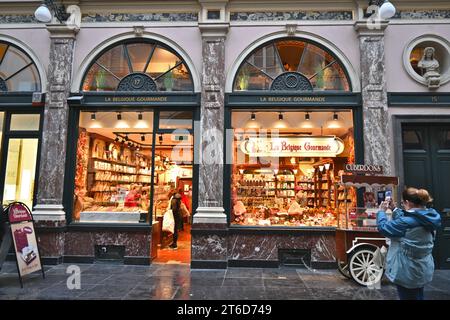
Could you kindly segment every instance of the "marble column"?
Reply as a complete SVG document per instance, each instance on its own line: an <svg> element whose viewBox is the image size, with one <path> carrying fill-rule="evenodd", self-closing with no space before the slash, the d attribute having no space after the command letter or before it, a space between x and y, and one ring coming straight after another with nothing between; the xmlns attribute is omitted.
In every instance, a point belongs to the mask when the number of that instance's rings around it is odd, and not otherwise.
<svg viewBox="0 0 450 320"><path fill-rule="evenodd" d="M50 54L50 63L48 69L48 82L45 106L38 182L37 203L33 210L34 217L37 222L37 226L44 230L38 235L43 256L60 258L63 254L63 248L64 234L62 229L65 225L66 219L63 204L63 199L68 121L69 110L67 100L69 96L71 82L73 54L76 34L76 30L60 24L56 25L46 25L51 39Z"/></svg>
<svg viewBox="0 0 450 320"><path fill-rule="evenodd" d="M197 159L199 166L199 205L193 218L192 249L192 267L199 267L203 266L214 267L219 265L223 267L226 263L226 236L224 232L227 228L227 217L223 209L224 140L224 100L225 78L225 42L228 24L214 24L208 23L199 25L202 36L202 52L203 56L202 79L201 108L201 122L196 124L196 132L198 144ZM207 261L208 265L202 263Z"/></svg>
<svg viewBox="0 0 450 320"><path fill-rule="evenodd" d="M373 164L382 165L386 175L392 174L392 169L390 143L391 139L386 80L385 75L385 63L384 32L388 25L386 21L380 21L377 26L368 23L365 21L357 21L354 26L359 38L360 48L361 85L362 91L363 115L364 149L365 164Z"/></svg>

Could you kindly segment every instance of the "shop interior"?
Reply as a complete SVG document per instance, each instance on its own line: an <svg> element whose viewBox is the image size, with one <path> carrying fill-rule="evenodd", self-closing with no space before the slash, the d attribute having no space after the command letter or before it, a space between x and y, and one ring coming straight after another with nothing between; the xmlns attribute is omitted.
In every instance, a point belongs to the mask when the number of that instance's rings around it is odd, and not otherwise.
<svg viewBox="0 0 450 320"><path fill-rule="evenodd" d="M261 110L245 110L232 112L232 125L234 132L231 196L232 206L231 224L247 226L337 227L338 211L343 211L349 206L356 206L356 192L351 188L346 192L337 183L344 171L345 164L355 162L354 144L353 115L351 110L313 110L297 111L281 110L268 112ZM306 144L312 145L315 143L324 144L323 148L314 152L307 151ZM342 146L335 154L327 144L337 143ZM253 146L258 138L258 149L253 148L250 152L246 152L249 143ZM287 150L277 148L277 143L283 143ZM271 150L263 154L259 152L268 148ZM287 146L294 149L288 151Z"/></svg>
<svg viewBox="0 0 450 320"><path fill-rule="evenodd" d="M73 221L85 223L153 223L153 251L157 251L156 258L157 262L177 261L182 262L190 261L190 226L192 213L193 137L189 130L192 126L192 112L158 112L159 121L156 135L153 126L155 113L151 112L81 112L76 155L77 159L75 181ZM172 240L172 234L162 229L164 215L170 207L170 200L175 193L180 193L181 199L187 210L183 212L183 230L179 231L178 250L168 250Z"/></svg>

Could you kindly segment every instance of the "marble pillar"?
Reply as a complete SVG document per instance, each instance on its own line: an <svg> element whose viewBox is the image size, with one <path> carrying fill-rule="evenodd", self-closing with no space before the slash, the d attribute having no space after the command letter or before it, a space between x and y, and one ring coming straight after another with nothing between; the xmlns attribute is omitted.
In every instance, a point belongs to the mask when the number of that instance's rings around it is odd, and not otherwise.
<svg viewBox="0 0 450 320"><path fill-rule="evenodd" d="M364 149L365 164L373 164L382 165L386 175L392 174L392 168L390 144L391 139L390 126L390 119L388 113L388 104L385 71L384 31L387 27L388 23L384 21L380 21L377 26L367 23L367 21L357 21L354 26L359 38L360 48L361 85L362 91L363 113Z"/></svg>
<svg viewBox="0 0 450 320"><path fill-rule="evenodd" d="M198 144L197 159L199 166L199 205L193 218L192 247L192 267L200 265L203 261L210 261L210 267L218 263L222 265L226 264L226 238L222 234L227 228L227 217L223 209L224 140L224 118L225 60L225 42L228 24L200 24L200 30L202 34L202 51L203 57L202 78L201 111L200 123L196 123L196 132Z"/></svg>
<svg viewBox="0 0 450 320"><path fill-rule="evenodd" d="M33 210L34 217L38 227L38 236L49 241L64 241L64 237L55 235L49 236L48 233L62 233L66 221L63 203L63 198L66 152L68 121L69 111L67 101L70 91L73 55L76 34L75 30L69 28L65 25L46 25L51 38L50 55L50 63L48 69L48 82L44 114L43 130L41 146L40 165L38 183L37 203ZM57 243L41 243L42 247L55 249L44 251L47 256L61 257L63 253L63 244ZM44 231L39 234L39 225Z"/></svg>

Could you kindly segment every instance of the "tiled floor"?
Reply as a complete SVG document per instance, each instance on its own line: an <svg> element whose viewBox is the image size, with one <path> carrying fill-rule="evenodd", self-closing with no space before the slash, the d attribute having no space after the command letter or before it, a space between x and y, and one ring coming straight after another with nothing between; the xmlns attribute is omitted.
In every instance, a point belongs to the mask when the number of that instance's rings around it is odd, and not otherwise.
<svg viewBox="0 0 450 320"><path fill-rule="evenodd" d="M184 230L179 232L179 237L177 242L178 248L174 250L167 247L159 248L158 247L157 258L152 261L158 263L167 263L171 264L172 263L177 264L184 263L189 264L191 260L191 238L190 225L186 224L184 226Z"/></svg>
<svg viewBox="0 0 450 320"><path fill-rule="evenodd" d="M67 283L69 275L66 271L69 265L47 266L45 279L38 273L25 277L24 288L20 288L15 264L7 262L0 273L0 300L31 299L79 299L83 300L102 299L131 299L136 300L159 299L174 299L197 300L213 299L228 300L300 300L397 300L396 288L384 279L380 289L369 289L358 285L351 280L346 279L334 270L313 270L288 268L268 269L230 268L226 270L191 270L187 264L153 264L149 266L131 266L96 264L80 264L81 274L81 289L68 290ZM437 270L432 283L425 288L426 299L439 299L450 300L450 270Z"/></svg>

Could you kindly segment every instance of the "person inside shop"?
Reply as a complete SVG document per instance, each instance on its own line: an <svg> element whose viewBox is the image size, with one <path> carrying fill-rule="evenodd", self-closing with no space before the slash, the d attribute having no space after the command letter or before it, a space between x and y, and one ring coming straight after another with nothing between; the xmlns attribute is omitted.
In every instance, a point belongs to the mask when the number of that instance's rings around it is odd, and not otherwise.
<svg viewBox="0 0 450 320"><path fill-rule="evenodd" d="M181 230L184 231L184 220L185 218L190 216L189 207L189 200L188 196L185 195L182 188L179 188L177 193L181 195L181 208L180 208L182 216Z"/></svg>
<svg viewBox="0 0 450 320"><path fill-rule="evenodd" d="M364 195L364 203L366 208L375 208L377 207L377 203L375 199L375 194L372 192L365 192Z"/></svg>
<svg viewBox="0 0 450 320"><path fill-rule="evenodd" d="M75 191L74 217L75 220L79 221L81 212L84 211L93 205L94 201L94 199L90 197L87 196L87 190L83 188Z"/></svg>
<svg viewBox="0 0 450 320"><path fill-rule="evenodd" d="M377 214L377 222L378 230L385 236L391 239L391 243L386 258L386 277L397 286L398 295L401 300L424 300L424 286L428 283L432 281L434 270L434 263L432 253L436 231L441 227L441 219L440 214L433 209L425 207L433 201L427 190L423 189L418 189L410 187L405 189L402 194L402 201L403 209L394 208L392 200L384 201L380 204L380 210ZM392 219L390 221L385 213L388 208L393 209Z"/></svg>
<svg viewBox="0 0 450 320"><path fill-rule="evenodd" d="M171 245L169 247L172 249L177 249L177 243L179 230L181 229L183 224L182 217L182 213L181 209L182 203L181 198L181 194L176 191L174 191L170 193L174 196L172 196L170 202L170 208L172 211L175 224L174 229L173 237L173 241Z"/></svg>
<svg viewBox="0 0 450 320"><path fill-rule="evenodd" d="M302 207L306 207L307 205L307 193L305 189L304 191L302 187L299 187L295 197L297 203Z"/></svg>
<svg viewBox="0 0 450 320"><path fill-rule="evenodd" d="M130 186L130 190L127 194L125 198L124 206L127 207L138 207L140 198L141 198L140 186L135 184L133 184Z"/></svg>

